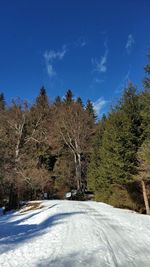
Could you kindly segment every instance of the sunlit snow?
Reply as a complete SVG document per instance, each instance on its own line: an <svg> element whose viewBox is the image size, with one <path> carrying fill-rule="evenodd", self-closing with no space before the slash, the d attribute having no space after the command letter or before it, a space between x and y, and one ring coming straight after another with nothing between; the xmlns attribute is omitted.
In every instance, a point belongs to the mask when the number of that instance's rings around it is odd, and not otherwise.
<svg viewBox="0 0 150 267"><path fill-rule="evenodd" d="M106 204L93 202L61 201L42 201L43 208L23 213L17 212L8 215L0 216L0 266L37 267L48 266L65 267L79 267L83 266L96 267L150 267L150 217L145 215L140 215L126 210L116 209Z"/></svg>

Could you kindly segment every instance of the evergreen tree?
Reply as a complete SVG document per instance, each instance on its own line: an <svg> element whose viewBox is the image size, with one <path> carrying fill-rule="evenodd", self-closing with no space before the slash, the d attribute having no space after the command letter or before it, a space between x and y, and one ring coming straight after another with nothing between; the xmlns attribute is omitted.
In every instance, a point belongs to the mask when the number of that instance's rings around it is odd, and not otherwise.
<svg viewBox="0 0 150 267"><path fill-rule="evenodd" d="M109 199L112 190L112 186L116 185L125 187L130 181L133 181L133 177L137 172L137 161L136 154L139 147L141 143L141 122L139 102L138 96L134 87L130 85L125 91L119 105L118 105L112 110L107 119L105 117L103 121L105 126L101 136L98 144L98 140L96 141L97 147L95 145L95 152L93 156L89 171L90 171L89 177L93 175L96 182L95 191L104 196L105 201Z"/></svg>
<svg viewBox="0 0 150 267"><path fill-rule="evenodd" d="M88 167L88 173L87 171L88 179L88 189L91 190L96 193L99 189L99 183L98 185L99 177L99 167L101 163L101 159L100 154L102 143L102 138L104 133L105 127L105 120L101 120L97 126L94 138L93 139L91 151L90 160Z"/></svg>
<svg viewBox="0 0 150 267"><path fill-rule="evenodd" d="M95 121L97 117L94 109L93 104L91 101L91 100L88 99L86 105L86 110L91 117L92 117Z"/></svg>
<svg viewBox="0 0 150 267"><path fill-rule="evenodd" d="M82 109L84 106L82 99L79 97L77 97L76 102L81 105Z"/></svg>
<svg viewBox="0 0 150 267"><path fill-rule="evenodd" d="M103 136L101 149L100 154L101 162L99 168L100 177L99 184L102 187L108 187L112 184L121 184L125 183L127 176L125 169L125 148L123 147L123 143L124 145L126 140L125 137L124 128L125 124L125 120L123 118L123 114L122 114L118 112L114 112L110 117L107 122L105 128L105 130ZM127 164L129 163L128 161Z"/></svg>
<svg viewBox="0 0 150 267"><path fill-rule="evenodd" d="M46 90L43 86L40 90L39 96L36 98L36 105L41 112L47 110L49 106L49 103L47 95Z"/></svg>
<svg viewBox="0 0 150 267"><path fill-rule="evenodd" d="M147 78L144 78L143 85L144 83L144 88L147 89L149 89L150 91L150 78L149 77L145 77ZM150 75L150 64L146 64L148 65L145 65L144 70L145 68L145 72L149 75ZM150 55L148 55L148 59L150 62Z"/></svg>
<svg viewBox="0 0 150 267"><path fill-rule="evenodd" d="M149 79L150 71L150 64L147 64L144 68L146 73L148 74L148 77L145 78L143 82L144 86L144 89L142 93L141 91L140 97L141 113L142 121L143 139L143 140L149 136L150 130L150 77ZM150 56L149 54L148 59L150 62Z"/></svg>
<svg viewBox="0 0 150 267"><path fill-rule="evenodd" d="M62 102L61 98L62 97L58 96L55 98L54 105L56 105L56 106L61 104Z"/></svg>
<svg viewBox="0 0 150 267"><path fill-rule="evenodd" d="M140 181L142 189L143 197L145 205L146 211L147 214L150 215L150 208L149 203L148 196L146 188L146 184L149 180L150 182L150 136L149 138L145 140L141 146L138 151L138 162L139 160L138 172L137 179Z"/></svg>
<svg viewBox="0 0 150 267"><path fill-rule="evenodd" d="M39 143L39 144L43 142L44 143L47 137L46 136L47 129L48 125L48 122L50 118L50 107L48 97L46 91L44 87L42 87L38 96L36 99L35 103L30 109L29 115L28 118L29 118L28 123L28 135L31 136L32 134L32 142L34 139L35 143Z"/></svg>
<svg viewBox="0 0 150 267"><path fill-rule="evenodd" d="M0 110L4 110L5 108L5 101L4 94L2 92L0 95Z"/></svg>
<svg viewBox="0 0 150 267"><path fill-rule="evenodd" d="M73 94L71 90L69 89L66 93L64 100L64 103L68 105L72 104L74 100L73 99Z"/></svg>
<svg viewBox="0 0 150 267"><path fill-rule="evenodd" d="M150 132L150 90L146 89L144 89L144 91L140 93L139 97L140 109L140 113L142 121L141 125L142 135L142 141L143 141L149 136Z"/></svg>
<svg viewBox="0 0 150 267"><path fill-rule="evenodd" d="M131 82L125 90L122 98L120 102L120 109L126 114L130 127L130 131L132 135L132 139L133 147L135 147L135 151L137 151L137 150L140 145L142 141L141 139L142 137L142 129L141 125L142 121L141 114L139 99L139 96L136 89Z"/></svg>
<svg viewBox="0 0 150 267"><path fill-rule="evenodd" d="M142 128L142 143L138 150L137 157L139 165L138 166L138 174L136 178L141 184L142 191L144 203L145 205L146 213L150 215L150 209L148 196L147 189L147 184L149 180L150 182L150 78L146 77L143 82L144 88L144 90L140 93L139 97L141 114L142 122L141 126ZM146 73L150 76L150 64L147 64L144 68ZM148 59L150 62L150 55L148 55Z"/></svg>

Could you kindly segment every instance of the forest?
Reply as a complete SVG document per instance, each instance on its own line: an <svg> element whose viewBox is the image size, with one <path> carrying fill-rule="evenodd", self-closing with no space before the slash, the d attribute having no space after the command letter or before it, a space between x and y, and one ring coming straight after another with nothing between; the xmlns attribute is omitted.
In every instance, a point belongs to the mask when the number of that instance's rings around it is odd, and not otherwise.
<svg viewBox="0 0 150 267"><path fill-rule="evenodd" d="M80 97L74 99L73 92L69 89L67 91L64 98L57 96L54 101L50 101L47 95L46 89L42 87L35 101L31 104L18 98L7 105L5 101L5 92L0 93L0 206L7 206L7 209L18 208L20 201L41 199L46 191L48 199L63 199L65 193L73 189L83 193L89 190L93 192L95 200L105 202L117 207L132 209L141 213L145 213L150 214L149 202L150 194L150 80L149 76L150 72L150 64L145 65L145 77L141 77L143 88L136 88L132 82L125 87L121 97L108 113L103 115L101 119L97 118L92 102L89 99L85 105Z"/></svg>

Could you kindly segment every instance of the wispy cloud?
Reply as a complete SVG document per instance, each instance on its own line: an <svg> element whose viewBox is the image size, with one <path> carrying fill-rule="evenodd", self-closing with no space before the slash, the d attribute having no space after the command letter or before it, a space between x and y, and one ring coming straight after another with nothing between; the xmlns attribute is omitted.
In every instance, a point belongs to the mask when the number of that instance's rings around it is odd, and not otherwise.
<svg viewBox="0 0 150 267"><path fill-rule="evenodd" d="M131 73L130 68L124 77L124 82L125 86L129 81L130 73L130 71Z"/></svg>
<svg viewBox="0 0 150 267"><path fill-rule="evenodd" d="M129 34L128 37L125 47L126 50L128 54L130 54L133 46L135 42L135 41L132 34Z"/></svg>
<svg viewBox="0 0 150 267"><path fill-rule="evenodd" d="M48 63L47 62L47 67L46 65L47 69L48 75L51 77L56 75L56 73L53 68L52 64Z"/></svg>
<svg viewBox="0 0 150 267"><path fill-rule="evenodd" d="M105 80L104 79L94 78L93 82L99 84L105 83L104 82Z"/></svg>
<svg viewBox="0 0 150 267"><path fill-rule="evenodd" d="M93 103L94 111L95 109L96 113L98 116L99 117L102 115L101 112L103 108L107 103L109 101L107 101L102 97L101 97L94 102Z"/></svg>
<svg viewBox="0 0 150 267"><path fill-rule="evenodd" d="M85 47L87 44L88 43L84 40L83 40L80 45L81 47Z"/></svg>
<svg viewBox="0 0 150 267"><path fill-rule="evenodd" d="M105 81L105 79L102 79L98 77L94 77L91 82L89 86L91 89L92 90L96 88L97 86L100 90L100 87L102 90L103 87L102 86Z"/></svg>
<svg viewBox="0 0 150 267"><path fill-rule="evenodd" d="M49 77L52 77L56 75L56 71L54 69L54 65L56 61L59 61L63 59L67 51L66 46L64 46L63 45L62 50L58 51L53 50L45 51L44 56L43 54L45 61L46 67Z"/></svg>
<svg viewBox="0 0 150 267"><path fill-rule="evenodd" d="M73 48L82 48L86 46L87 46L87 41L82 37L80 37L80 38L76 40L73 44Z"/></svg>
<svg viewBox="0 0 150 267"><path fill-rule="evenodd" d="M121 93L122 93L124 89L128 84L130 80L131 69L129 68L127 72L124 76L121 83L120 83L115 91L116 94Z"/></svg>
<svg viewBox="0 0 150 267"><path fill-rule="evenodd" d="M107 65L108 53L108 49L106 41L104 44L105 48L105 50L104 54L100 59L99 61L97 58L95 58L93 59L92 57L92 63L94 67L94 71L95 71L99 73L105 73L107 70Z"/></svg>

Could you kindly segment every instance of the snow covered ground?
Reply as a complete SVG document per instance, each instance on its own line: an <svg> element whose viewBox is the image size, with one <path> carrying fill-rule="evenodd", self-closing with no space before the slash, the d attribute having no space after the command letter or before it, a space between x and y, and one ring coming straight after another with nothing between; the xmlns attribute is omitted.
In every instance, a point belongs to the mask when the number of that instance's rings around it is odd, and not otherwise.
<svg viewBox="0 0 150 267"><path fill-rule="evenodd" d="M0 217L0 267L8 266L15 267L45 267L53 266L60 267L79 267L83 266L96 267L150 267L150 216L141 215L124 210L114 208L106 204L93 202L61 201L42 201L44 208L24 213L16 212L12 214L6 215Z"/></svg>

